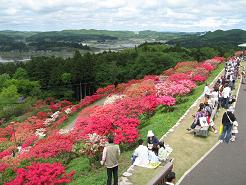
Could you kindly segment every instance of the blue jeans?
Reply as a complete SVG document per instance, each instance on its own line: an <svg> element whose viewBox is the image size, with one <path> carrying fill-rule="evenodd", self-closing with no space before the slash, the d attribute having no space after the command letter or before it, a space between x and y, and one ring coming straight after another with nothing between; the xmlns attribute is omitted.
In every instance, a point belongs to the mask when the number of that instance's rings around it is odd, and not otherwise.
<svg viewBox="0 0 246 185"><path fill-rule="evenodd" d="M229 107L229 97L225 98L223 98L223 107L226 109L230 108Z"/></svg>
<svg viewBox="0 0 246 185"><path fill-rule="evenodd" d="M232 125L224 125L223 127L223 131L220 139L228 143L229 143L230 139L231 139L231 135Z"/></svg>
<svg viewBox="0 0 246 185"><path fill-rule="evenodd" d="M218 110L221 106L222 108L223 101L223 97L219 97L218 102Z"/></svg>

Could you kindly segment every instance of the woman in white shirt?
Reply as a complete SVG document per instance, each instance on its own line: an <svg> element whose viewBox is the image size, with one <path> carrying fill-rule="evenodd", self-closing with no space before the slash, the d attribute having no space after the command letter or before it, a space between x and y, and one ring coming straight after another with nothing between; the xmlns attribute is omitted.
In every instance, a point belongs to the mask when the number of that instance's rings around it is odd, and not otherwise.
<svg viewBox="0 0 246 185"><path fill-rule="evenodd" d="M147 146L145 146L143 145L143 141L141 138L138 142L139 145L135 150L133 154L133 156L135 159L133 163L133 165L135 165L145 167L149 164L149 152Z"/></svg>
<svg viewBox="0 0 246 185"><path fill-rule="evenodd" d="M222 95L223 93L223 104L224 108L228 109L229 107L229 98L231 94L231 89L228 84L226 84L224 89L223 90Z"/></svg>

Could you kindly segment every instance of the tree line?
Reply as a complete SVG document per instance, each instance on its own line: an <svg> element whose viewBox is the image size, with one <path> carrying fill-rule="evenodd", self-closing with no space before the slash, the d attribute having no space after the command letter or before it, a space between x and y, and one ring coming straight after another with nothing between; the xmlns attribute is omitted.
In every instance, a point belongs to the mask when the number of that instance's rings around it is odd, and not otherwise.
<svg viewBox="0 0 246 185"><path fill-rule="evenodd" d="M137 47L117 52L110 51L97 54L88 53L81 55L79 51L76 51L73 57L67 59L56 57L48 57L44 56L40 57L33 57L29 62L5 63L0 63L0 74L7 73L11 78L15 74L17 69L20 68L26 71L29 80L34 81L38 81L42 92L39 97L47 97L49 96L61 99L79 100L81 92L83 96L93 93L97 88L106 86L115 82L121 83L133 79L138 79L142 78L146 75L153 74L159 74L164 70L174 66L180 61L195 60L201 61L221 54L217 49L206 47L197 49L195 48L185 48L178 45L174 46L170 46L162 44L151 44L145 43Z"/></svg>

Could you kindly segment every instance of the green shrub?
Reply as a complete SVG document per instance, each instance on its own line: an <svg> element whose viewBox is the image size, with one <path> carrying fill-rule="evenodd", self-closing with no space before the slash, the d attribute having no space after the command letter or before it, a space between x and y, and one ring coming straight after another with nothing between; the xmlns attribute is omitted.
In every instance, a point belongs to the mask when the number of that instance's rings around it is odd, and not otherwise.
<svg viewBox="0 0 246 185"><path fill-rule="evenodd" d="M91 169L90 162L88 158L82 156L82 157L77 158L72 160L67 166L67 172L71 172L73 170L77 173L74 175L74 179L75 179L81 176L82 175L84 175L88 173Z"/></svg>
<svg viewBox="0 0 246 185"><path fill-rule="evenodd" d="M0 152L4 151L5 150L11 146L15 144L9 141L7 141L5 142L0 143Z"/></svg>
<svg viewBox="0 0 246 185"><path fill-rule="evenodd" d="M16 175L13 169L9 168L5 169L1 174L0 172L0 184L2 184L8 182L12 180L16 177Z"/></svg>

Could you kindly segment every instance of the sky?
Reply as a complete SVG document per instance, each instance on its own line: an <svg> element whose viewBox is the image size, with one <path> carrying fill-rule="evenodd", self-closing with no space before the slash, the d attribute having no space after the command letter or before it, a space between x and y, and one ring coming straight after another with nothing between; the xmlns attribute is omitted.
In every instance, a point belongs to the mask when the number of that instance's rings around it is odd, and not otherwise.
<svg viewBox="0 0 246 185"><path fill-rule="evenodd" d="M0 30L38 31L49 31L69 29L83 29L118 30L127 30L136 31L145 30L185 32L212 31L219 29L225 30L232 29L246 29L246 15L245 10L246 4L246 0L0 0Z"/></svg>

